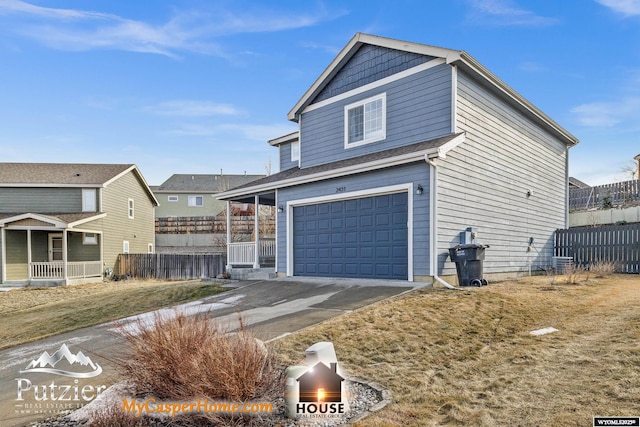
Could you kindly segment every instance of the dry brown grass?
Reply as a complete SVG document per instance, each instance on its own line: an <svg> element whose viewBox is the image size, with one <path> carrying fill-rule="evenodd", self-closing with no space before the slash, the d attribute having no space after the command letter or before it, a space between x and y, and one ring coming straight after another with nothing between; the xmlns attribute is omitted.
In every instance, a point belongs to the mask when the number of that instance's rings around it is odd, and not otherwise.
<svg viewBox="0 0 640 427"><path fill-rule="evenodd" d="M548 426L591 425L593 415L637 416L640 412L640 343L640 281L637 276L615 275L602 279L585 281L585 276L561 277L550 287L548 277L543 276L499 283L483 288L460 291L424 290L381 302L285 338L275 344L285 364L298 363L302 350L317 341L332 340L343 368L348 374L377 382L391 390L394 401L383 410L362 422L366 426L409 425ZM530 331L550 326L560 329L555 334L531 336Z"/></svg>
<svg viewBox="0 0 640 427"><path fill-rule="evenodd" d="M273 397L282 392L280 385L280 372L273 363L273 356L264 344L243 327L234 333L228 333L215 321L210 320L208 313L190 316L178 312L173 316L156 315L152 325L139 321L136 330L126 327L119 328L129 344L127 355L117 363L125 375L133 384L137 394L141 396L150 394L160 399L173 400L188 400L196 398L242 402L257 398Z"/></svg>
<svg viewBox="0 0 640 427"><path fill-rule="evenodd" d="M183 302L190 301L212 295L224 291L217 283L195 281L185 282L165 282L150 280L146 281L104 282L73 286L42 288L24 288L0 292L0 314L3 326L0 330L0 349L14 346L49 336L111 321Z"/></svg>

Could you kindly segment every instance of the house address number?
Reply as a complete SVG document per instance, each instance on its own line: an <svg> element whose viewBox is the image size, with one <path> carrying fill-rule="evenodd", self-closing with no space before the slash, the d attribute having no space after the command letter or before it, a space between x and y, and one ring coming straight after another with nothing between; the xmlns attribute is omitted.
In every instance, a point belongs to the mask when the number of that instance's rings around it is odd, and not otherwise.
<svg viewBox="0 0 640 427"><path fill-rule="evenodd" d="M346 191L346 186L341 186L343 187L337 187L336 189L336 193L341 193Z"/></svg>

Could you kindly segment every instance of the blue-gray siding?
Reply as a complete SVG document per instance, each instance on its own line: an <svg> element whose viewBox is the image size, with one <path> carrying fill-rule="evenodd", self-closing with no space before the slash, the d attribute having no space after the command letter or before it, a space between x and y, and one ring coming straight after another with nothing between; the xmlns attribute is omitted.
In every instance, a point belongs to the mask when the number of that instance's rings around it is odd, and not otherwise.
<svg viewBox="0 0 640 427"><path fill-rule="evenodd" d="M455 264L445 260L448 248L458 243L459 233L469 226L478 228L479 242L492 246L486 251L485 272L526 272L531 264L532 270L550 265L553 248L553 234L555 229L564 227L566 194L566 147L564 143L463 72L459 70L457 97L457 130L466 132L466 141L453 150L440 162L438 180L438 257L441 275L455 274ZM534 245L529 249L529 238L534 238Z"/></svg>
<svg viewBox="0 0 640 427"><path fill-rule="evenodd" d="M279 145L279 149L280 163L279 161L280 169L278 170L282 171L293 168L298 166L298 162L296 160L295 162L291 161L291 143L287 143Z"/></svg>
<svg viewBox="0 0 640 427"><path fill-rule="evenodd" d="M432 57L409 52L401 51L379 46L363 45L350 59L348 63L333 77L331 81L312 102L318 102L346 92L424 63L434 58Z"/></svg>
<svg viewBox="0 0 640 427"><path fill-rule="evenodd" d="M451 133L451 66L442 64L399 80L331 104L310 110L302 114L300 126L301 130L301 167L309 167L419 142ZM344 149L344 106L382 93L386 93L386 139L362 146Z"/></svg>
<svg viewBox="0 0 640 427"><path fill-rule="evenodd" d="M419 183L424 189L423 195L409 194L413 201L413 275L424 276L429 275L429 238L430 234L429 207L429 167L424 161L413 164L395 167L293 187L277 190L277 205L285 205L289 201L332 195L339 197L355 192L393 185L413 183L415 189ZM277 213L277 224L278 272L286 272L287 230L286 208L284 213ZM336 192L340 187L340 193Z"/></svg>

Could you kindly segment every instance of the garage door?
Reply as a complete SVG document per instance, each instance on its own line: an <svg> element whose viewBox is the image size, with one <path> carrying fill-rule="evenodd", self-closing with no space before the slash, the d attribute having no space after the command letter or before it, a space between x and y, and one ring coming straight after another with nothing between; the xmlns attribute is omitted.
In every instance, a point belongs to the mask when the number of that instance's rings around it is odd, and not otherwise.
<svg viewBox="0 0 640 427"><path fill-rule="evenodd" d="M293 239L294 265L294 275L306 276L368 278L408 279L408 232L407 228L408 214L407 200L408 196L405 192L399 193L295 207L293 211L294 232Z"/></svg>

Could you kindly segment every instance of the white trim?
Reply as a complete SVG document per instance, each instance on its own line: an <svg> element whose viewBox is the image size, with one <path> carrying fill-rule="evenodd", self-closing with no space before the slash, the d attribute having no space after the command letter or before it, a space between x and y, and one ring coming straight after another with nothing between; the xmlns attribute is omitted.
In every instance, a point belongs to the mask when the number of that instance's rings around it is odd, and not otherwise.
<svg viewBox="0 0 640 427"><path fill-rule="evenodd" d="M168 195L167 198L167 202L179 202L179 195L172 194L174 195ZM175 199L172 199L173 198Z"/></svg>
<svg viewBox="0 0 640 427"><path fill-rule="evenodd" d="M216 199L223 199L249 195L258 192L272 191L277 188L283 188L349 175L376 170L408 163L415 161L422 161L426 158L441 157L449 151L465 141L465 135L464 133L457 136L440 147L377 160L311 174L301 177L297 177L286 179L280 181L258 185L253 187L246 187L235 191L233 190L218 194Z"/></svg>
<svg viewBox="0 0 640 427"><path fill-rule="evenodd" d="M84 188L81 190L82 196L82 212L97 212L98 203L97 202L97 192L95 188ZM85 194L90 193L90 198L92 198L91 205L89 205L85 202L87 201Z"/></svg>
<svg viewBox="0 0 640 427"><path fill-rule="evenodd" d="M7 226L8 223L20 221L26 219L32 219L48 223L55 228L64 228L68 225L64 222L56 218L44 215L31 213L26 213L22 214L0 220L0 226ZM27 228L32 228L35 226L30 226ZM37 228L37 226L34 227Z"/></svg>
<svg viewBox="0 0 640 427"><path fill-rule="evenodd" d="M129 219L135 219L135 202L133 198L128 198L127 205L127 215Z"/></svg>
<svg viewBox="0 0 640 427"><path fill-rule="evenodd" d="M451 68L452 72L451 81L451 133L457 133L457 110L458 98L457 94L458 88L458 81L457 66L452 64Z"/></svg>
<svg viewBox="0 0 640 427"><path fill-rule="evenodd" d="M98 245L98 233L92 232L82 232L82 245L87 245L89 246ZM94 235L93 236L93 240L91 241L88 236L90 234Z"/></svg>
<svg viewBox="0 0 640 427"><path fill-rule="evenodd" d="M81 219L73 222L68 223L68 228L73 228L78 225L81 225L94 220L105 218L107 215L106 213L102 213L90 217L88 218Z"/></svg>
<svg viewBox="0 0 640 427"><path fill-rule="evenodd" d="M299 140L295 141L290 142L290 156L291 162L297 162L299 165L300 159L300 144ZM297 146L297 155L294 159L294 147Z"/></svg>
<svg viewBox="0 0 640 427"><path fill-rule="evenodd" d="M308 198L303 199L291 200L286 203L286 237L287 245L286 260L287 266L286 271L286 275L290 277L293 276L294 267L293 250L293 232L294 228L293 219L293 208L301 206L359 198L406 192L408 193L408 221L407 226L408 232L407 236L408 242L408 281L413 281L413 194L414 192L413 183L401 184L356 191Z"/></svg>
<svg viewBox="0 0 640 427"><path fill-rule="evenodd" d="M0 267L2 275L0 283L6 283L6 268L7 264L6 259L6 232L5 228L0 228L0 239L1 243L0 247L1 255L0 253L1 259L1 263Z"/></svg>
<svg viewBox="0 0 640 427"><path fill-rule="evenodd" d="M278 274L278 252L279 254L278 245L278 228L279 216L280 214L284 214L284 209L282 213L278 212L278 205L279 207L278 198L278 192L279 191L275 190L275 195L274 199L275 207L275 236L276 240L275 261L275 267L274 272Z"/></svg>
<svg viewBox="0 0 640 427"><path fill-rule="evenodd" d="M48 233L48 258L49 262L58 261L64 261L64 250L65 244L64 237L64 233ZM52 243L54 238L60 238L62 244L61 253L63 257L61 260L54 260L53 257L53 245Z"/></svg>
<svg viewBox="0 0 640 427"><path fill-rule="evenodd" d="M193 207L200 208L204 207L204 200L205 198L203 194L194 195L193 193L187 196L187 207ZM197 204L197 200L197 199L199 196L202 200L202 204L200 205ZM196 204L190 204L190 198L194 198L194 201Z"/></svg>
<svg viewBox="0 0 640 427"><path fill-rule="evenodd" d="M386 139L386 91L377 95L349 104L344 107L344 148L348 149L372 143ZM379 99L382 103L382 126L379 134L373 137L367 138L365 125L367 121L365 114L367 104L378 101ZM362 106L363 110L363 139L359 141L349 142L349 111Z"/></svg>
<svg viewBox="0 0 640 427"><path fill-rule="evenodd" d="M291 142L292 142L299 139L299 131L295 131L286 135L276 138L272 139L268 141L269 145L273 146L277 146L284 143Z"/></svg>
<svg viewBox="0 0 640 427"><path fill-rule="evenodd" d="M442 58L437 58L427 62L387 77L340 94L309 105L301 113L305 113L349 98L394 82L413 75L422 72L439 65L445 64L445 60Z"/></svg>
<svg viewBox="0 0 640 427"><path fill-rule="evenodd" d="M430 203L429 210L430 232L430 275L434 277L438 275L437 269L438 265L437 254L438 254L437 245L438 240L437 235L437 213L436 208L437 186L436 188L437 172L434 162L428 162L430 174Z"/></svg>
<svg viewBox="0 0 640 427"><path fill-rule="evenodd" d="M128 240L123 240L122 252L123 254L127 254L130 253L130 244ZM126 246L126 250L125 248Z"/></svg>

